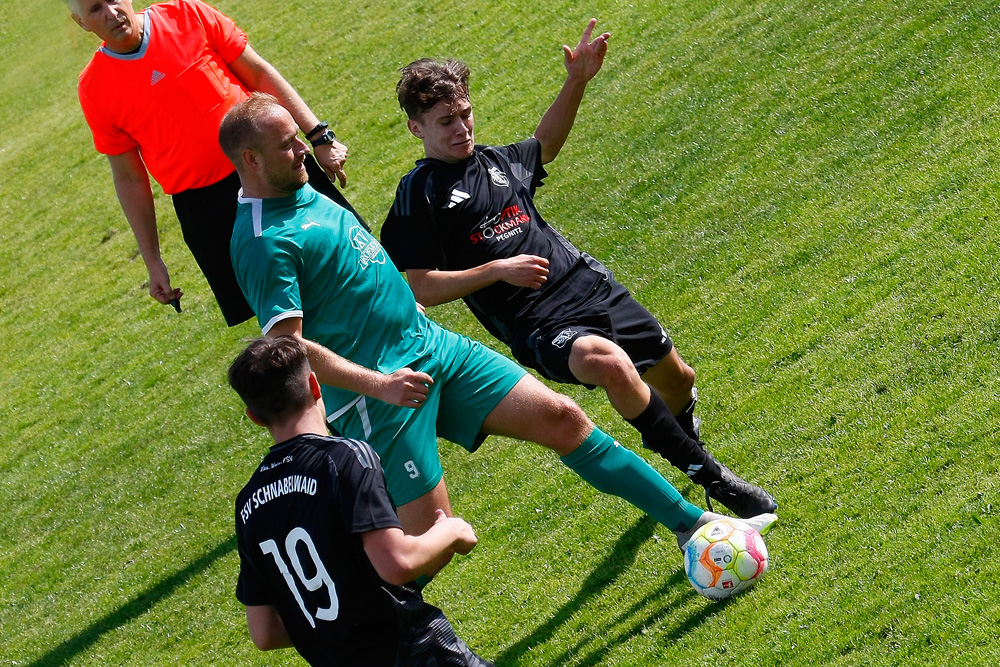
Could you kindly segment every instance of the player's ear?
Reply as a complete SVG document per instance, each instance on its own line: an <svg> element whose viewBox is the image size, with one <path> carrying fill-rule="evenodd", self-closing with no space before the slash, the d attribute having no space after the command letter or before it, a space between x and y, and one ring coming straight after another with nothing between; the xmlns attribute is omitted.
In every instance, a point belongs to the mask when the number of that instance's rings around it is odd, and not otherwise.
<svg viewBox="0 0 1000 667"><path fill-rule="evenodd" d="M418 138L423 138L423 132L421 124L416 120L412 119L408 119L407 124L408 129L412 134Z"/></svg>
<svg viewBox="0 0 1000 667"><path fill-rule="evenodd" d="M251 148L244 148L241 154L241 160L249 169L256 171L259 165L259 160L255 151Z"/></svg>
<svg viewBox="0 0 1000 667"><path fill-rule="evenodd" d="M266 426L248 407L245 411L246 415L251 419L251 421L259 426L266 427Z"/></svg>
<svg viewBox="0 0 1000 667"><path fill-rule="evenodd" d="M311 371L309 377L309 387L314 399L318 402L322 397L321 389L315 372Z"/></svg>

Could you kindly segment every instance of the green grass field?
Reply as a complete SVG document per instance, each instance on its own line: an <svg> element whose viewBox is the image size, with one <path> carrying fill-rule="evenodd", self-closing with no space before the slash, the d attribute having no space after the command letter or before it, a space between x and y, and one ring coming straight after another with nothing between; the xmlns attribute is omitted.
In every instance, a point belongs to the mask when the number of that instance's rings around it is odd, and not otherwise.
<svg viewBox="0 0 1000 667"><path fill-rule="evenodd" d="M592 84L573 133L538 198L540 209L573 240L606 263L668 327L682 355L698 372L704 436L719 458L779 496L781 525L768 537L772 567L753 592L720 605L699 597L685 581L673 535L619 500L598 495L571 475L549 451L496 439L472 457L449 443L440 444L455 509L478 529L480 546L448 567L426 591L473 647L502 667L714 665L997 665L1000 608L998 410L1000 130L1000 9L984 0L633 2L350 2L222 0L217 4L247 31L256 50L278 67L350 148L348 197L372 223L380 224L399 178L421 153L392 97L397 67L421 56L457 56L470 62L479 142L512 142L528 135L563 81L560 45L575 42L590 15L614 34L605 69ZM231 504L269 440L245 418L224 369L257 328L252 322L228 331L182 240L168 198L158 193L162 245L174 284L186 291L181 316L146 297L146 272L114 196L106 159L95 152L75 98L76 77L97 45L55 1L5 4L0 27L0 486L0 665L301 665L293 652L258 653L250 643L234 588L238 567ZM564 389L626 445L639 445L600 393ZM460 306L431 309L434 318L476 338L486 335ZM695 503L704 499L677 471L648 456Z"/></svg>

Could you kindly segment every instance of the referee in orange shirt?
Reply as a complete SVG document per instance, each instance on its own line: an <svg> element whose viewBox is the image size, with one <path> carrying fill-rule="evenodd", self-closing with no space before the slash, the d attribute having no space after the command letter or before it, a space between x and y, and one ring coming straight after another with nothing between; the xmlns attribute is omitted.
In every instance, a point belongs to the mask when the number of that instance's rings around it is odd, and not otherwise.
<svg viewBox="0 0 1000 667"><path fill-rule="evenodd" d="M119 202L132 229L149 274L149 294L159 302L177 306L183 291L173 286L161 255L149 173L171 197L186 241L208 282L230 327L253 317L233 274L228 252L240 183L231 163L222 153L216 137L223 114L254 91L270 92L286 107L312 144L316 160L308 165L312 185L354 213L331 179L347 184L344 169L347 152L326 123L319 120L284 78L249 46L246 34L229 18L199 0L171 0L135 13L131 0L64 0L76 23L104 41L80 76L78 94L96 149L108 157Z"/></svg>

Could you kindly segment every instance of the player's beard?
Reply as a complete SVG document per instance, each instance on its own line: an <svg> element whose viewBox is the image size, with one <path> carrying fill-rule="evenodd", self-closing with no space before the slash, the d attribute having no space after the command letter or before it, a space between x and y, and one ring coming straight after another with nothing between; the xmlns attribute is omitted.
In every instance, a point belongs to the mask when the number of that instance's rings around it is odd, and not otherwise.
<svg viewBox="0 0 1000 667"><path fill-rule="evenodd" d="M293 168L286 167L282 169L267 169L267 179L268 183L273 190L289 195L293 194L299 190L308 180L308 174L303 163L300 163L299 168Z"/></svg>

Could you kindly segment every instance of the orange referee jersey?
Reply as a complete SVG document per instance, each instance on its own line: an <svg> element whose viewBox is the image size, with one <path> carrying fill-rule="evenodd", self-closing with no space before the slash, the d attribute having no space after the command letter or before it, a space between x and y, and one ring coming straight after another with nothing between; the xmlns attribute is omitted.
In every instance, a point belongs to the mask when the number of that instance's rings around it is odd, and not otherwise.
<svg viewBox="0 0 1000 667"><path fill-rule="evenodd" d="M227 66L244 51L248 39L232 20L199 0L176 0L151 6L142 12L145 17L142 44L136 53L118 54L101 47L80 76L78 93L83 112L93 135L96 149L103 154L118 155L137 147L150 173L168 195L217 182L235 170L218 145L218 128L224 114L235 104L249 97L246 90Z"/></svg>

